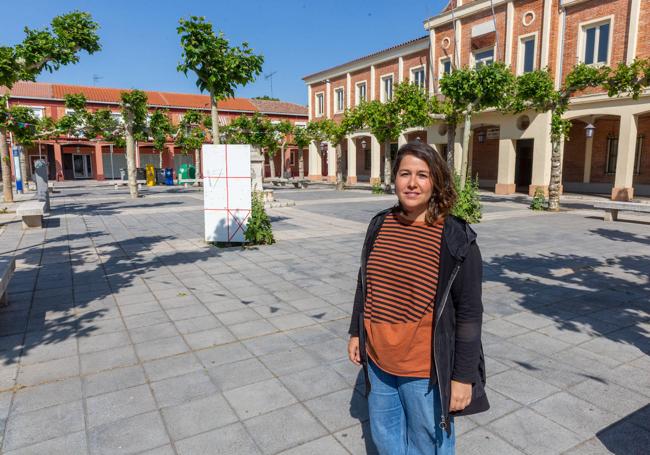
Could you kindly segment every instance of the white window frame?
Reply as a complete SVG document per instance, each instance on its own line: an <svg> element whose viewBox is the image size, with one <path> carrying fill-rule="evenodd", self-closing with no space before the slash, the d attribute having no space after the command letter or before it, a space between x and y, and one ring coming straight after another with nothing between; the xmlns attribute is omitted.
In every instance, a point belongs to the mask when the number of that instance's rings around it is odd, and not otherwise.
<svg viewBox="0 0 650 455"><path fill-rule="evenodd" d="M452 69L453 71L451 57L443 57L439 59L438 78L438 80L442 79L445 73L444 69L444 65L447 60L450 64L450 73Z"/></svg>
<svg viewBox="0 0 650 455"><path fill-rule="evenodd" d="M307 122L301 121L296 121L295 123L294 121L294 126L297 127L305 128L307 126Z"/></svg>
<svg viewBox="0 0 650 455"><path fill-rule="evenodd" d="M123 124L123 120L122 113L120 112L115 111L111 111L111 117L117 120L118 125L122 125ZM184 115L185 114L180 114L179 121L179 123L182 119Z"/></svg>
<svg viewBox="0 0 650 455"><path fill-rule="evenodd" d="M525 43L531 40L534 40L533 53L533 71L537 70L538 46L538 32L528 34L519 36L519 40L517 56L517 74L519 75L524 74L525 56Z"/></svg>
<svg viewBox="0 0 650 455"><path fill-rule="evenodd" d="M334 89L335 100L334 98L334 113L337 114L343 113L345 109L345 88L344 86L340 86ZM341 103L339 109L339 92L341 95L341 100L340 98Z"/></svg>
<svg viewBox="0 0 650 455"><path fill-rule="evenodd" d="M610 65L612 55L614 24L614 15L610 15L592 20L578 23L578 46L577 50L578 62L584 62L586 55L586 31L592 28L596 28L596 36L594 44L594 60L597 60L597 56L600 39L600 26L609 23L609 30L607 54L607 62L595 62L589 65L596 66L606 66Z"/></svg>
<svg viewBox="0 0 650 455"><path fill-rule="evenodd" d="M45 116L45 106L22 105L21 105L20 107L23 107L31 110L32 112L38 120L42 120Z"/></svg>
<svg viewBox="0 0 650 455"><path fill-rule="evenodd" d="M391 97L390 98L392 99L394 92L393 88L394 90L395 80L394 73L390 73L380 76L380 100L382 103L388 101L386 100L387 94L385 90L385 80L389 79L390 78L392 82L390 92Z"/></svg>
<svg viewBox="0 0 650 455"><path fill-rule="evenodd" d="M477 68L477 64L476 55L485 52L492 50L492 62L493 64L496 60L496 49L494 45L490 46L476 50L471 52L471 67L473 68Z"/></svg>
<svg viewBox="0 0 650 455"><path fill-rule="evenodd" d="M416 83L415 77L415 73L421 71L423 75L422 85L419 87L426 90L427 84L427 75L426 64L422 64L414 67L409 68L410 83Z"/></svg>
<svg viewBox="0 0 650 455"><path fill-rule="evenodd" d="M318 117L323 117L325 114L325 95L324 91L320 91L320 92L315 93L315 116ZM320 104L319 101L319 97L320 99Z"/></svg>
<svg viewBox="0 0 650 455"><path fill-rule="evenodd" d="M364 85L365 92L365 96L363 100L364 101L368 101L368 85L367 80L362 80L364 81L359 81L355 83L355 106L358 106L362 101L360 95L360 87Z"/></svg>

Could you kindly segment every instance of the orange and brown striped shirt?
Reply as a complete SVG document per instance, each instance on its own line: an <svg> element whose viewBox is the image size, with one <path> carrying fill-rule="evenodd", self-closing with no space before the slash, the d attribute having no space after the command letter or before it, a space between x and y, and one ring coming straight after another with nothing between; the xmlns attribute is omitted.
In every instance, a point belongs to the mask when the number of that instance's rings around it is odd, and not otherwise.
<svg viewBox="0 0 650 455"><path fill-rule="evenodd" d="M364 323L367 335L367 350L370 357L381 369L393 375L423 378L429 378L431 363L431 348L434 314L434 302L438 280L440 249L444 223L430 226L423 222L410 222L396 212L387 215L375 241L367 263L367 293Z"/></svg>

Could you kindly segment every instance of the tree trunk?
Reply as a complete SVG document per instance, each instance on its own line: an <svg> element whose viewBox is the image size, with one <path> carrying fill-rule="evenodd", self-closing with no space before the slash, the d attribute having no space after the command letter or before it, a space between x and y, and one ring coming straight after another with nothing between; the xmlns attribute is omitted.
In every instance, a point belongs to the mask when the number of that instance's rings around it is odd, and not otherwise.
<svg viewBox="0 0 650 455"><path fill-rule="evenodd" d="M13 195L11 175L11 169L10 162L11 158L8 145L6 141L7 133L6 128L2 127L0 130L0 156L3 186L3 190L4 202L13 202Z"/></svg>
<svg viewBox="0 0 650 455"><path fill-rule="evenodd" d="M159 168L162 169L163 169L163 151L160 151L159 154Z"/></svg>
<svg viewBox="0 0 650 455"><path fill-rule="evenodd" d="M392 191L391 186L391 171L392 167L391 152L390 148L391 144L389 139L385 142L384 159L384 192L387 194L391 194Z"/></svg>
<svg viewBox="0 0 650 455"><path fill-rule="evenodd" d="M24 151L24 149L22 146L18 149L20 150L19 160L22 179L23 187L23 193L25 193L29 191L28 185L27 170L26 159Z"/></svg>
<svg viewBox="0 0 650 455"><path fill-rule="evenodd" d="M554 211L559 211L560 207L560 197L561 175L561 166L560 139L552 139L551 171L551 175L549 187L549 197L548 201L549 205L549 210Z"/></svg>
<svg viewBox="0 0 650 455"><path fill-rule="evenodd" d="M132 131L132 126L127 126L125 130L127 167L128 177L128 182L131 198L138 198L137 175L135 153L135 140Z"/></svg>
<svg viewBox="0 0 650 455"><path fill-rule="evenodd" d="M299 177L301 180L304 179L304 161L303 148L301 147L298 152L299 156Z"/></svg>
<svg viewBox="0 0 650 455"><path fill-rule="evenodd" d="M343 156L341 146L339 143L336 147L336 191L344 191L344 185L342 171L342 160Z"/></svg>
<svg viewBox="0 0 650 455"><path fill-rule="evenodd" d="M213 144L220 144L219 137L219 129L218 118L217 103L212 93L210 93L211 113L211 117L212 129L211 127L212 135L212 139Z"/></svg>
<svg viewBox="0 0 650 455"><path fill-rule="evenodd" d="M460 180L461 189L464 189L466 183L467 177L469 149L469 143L471 132L471 104L465 116L463 134L462 153L461 168L460 172L461 182Z"/></svg>
<svg viewBox="0 0 650 455"><path fill-rule="evenodd" d="M281 147L281 155L280 153L281 159L281 172L280 176L281 178L285 178L285 143L283 143Z"/></svg>
<svg viewBox="0 0 650 455"><path fill-rule="evenodd" d="M270 169L271 178L275 178L276 177L275 170L274 156L273 155L269 153L268 155L269 159L269 163Z"/></svg>
<svg viewBox="0 0 650 455"><path fill-rule="evenodd" d="M201 162L200 151L199 149L195 149L195 181L193 185L194 186L199 186L199 181L201 169Z"/></svg>
<svg viewBox="0 0 650 455"><path fill-rule="evenodd" d="M446 159L451 171L455 173L455 145L456 131L457 127L455 123L449 123L447 130L447 154Z"/></svg>

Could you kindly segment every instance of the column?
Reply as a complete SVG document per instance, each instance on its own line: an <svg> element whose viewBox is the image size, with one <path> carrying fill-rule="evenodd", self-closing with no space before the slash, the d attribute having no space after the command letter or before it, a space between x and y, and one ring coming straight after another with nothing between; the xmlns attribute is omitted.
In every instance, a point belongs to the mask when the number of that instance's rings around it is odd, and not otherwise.
<svg viewBox="0 0 650 455"><path fill-rule="evenodd" d="M351 74L348 72L346 75L346 105L347 109L351 109L351 97L352 93L351 86Z"/></svg>
<svg viewBox="0 0 650 455"><path fill-rule="evenodd" d="M543 11L543 22L542 24L543 28L541 34L541 52L540 67L543 68L547 67L549 63L549 54L551 34L551 24L552 6L553 0L544 0Z"/></svg>
<svg viewBox="0 0 650 455"><path fill-rule="evenodd" d="M326 82L326 95L325 93L326 99L326 116L327 118L331 118L331 84L329 79L327 79Z"/></svg>
<svg viewBox="0 0 650 455"><path fill-rule="evenodd" d="M462 138L463 134L462 132L462 128L457 128L456 135L454 141L454 168L455 172L459 175L461 174L462 162L463 149L462 148Z"/></svg>
<svg viewBox="0 0 650 455"><path fill-rule="evenodd" d="M63 167L62 152L61 144L58 143L54 143L54 152L56 172L56 181L63 181L64 179Z"/></svg>
<svg viewBox="0 0 650 455"><path fill-rule="evenodd" d="M336 182L336 148L331 142L327 142L327 156L328 176L327 178L328 182Z"/></svg>
<svg viewBox="0 0 650 455"><path fill-rule="evenodd" d="M474 144L474 131L470 130L469 140L468 145L468 152L467 173L467 177L473 177L472 174L472 164L473 160Z"/></svg>
<svg viewBox="0 0 650 455"><path fill-rule="evenodd" d="M583 176L583 183L589 183L590 181L592 160L593 140L593 136L586 138L585 146L585 154ZM564 141L561 142L564 144Z"/></svg>
<svg viewBox="0 0 650 455"><path fill-rule="evenodd" d="M357 183L357 173L356 169L357 159L357 152L356 139L352 138L348 138L347 141L347 184L352 185Z"/></svg>
<svg viewBox="0 0 650 455"><path fill-rule="evenodd" d="M542 126L538 127L534 139L532 177L529 189L529 195L533 196L537 187L541 187L545 194L547 194L551 173L551 161L552 149L550 137L550 112L538 114L543 117Z"/></svg>
<svg viewBox="0 0 650 455"><path fill-rule="evenodd" d="M504 61L507 66L511 66L512 62L513 35L514 23L514 5L513 1L508 1L506 9L506 27L505 48L505 52Z"/></svg>
<svg viewBox="0 0 650 455"><path fill-rule="evenodd" d="M318 162L319 164L321 159L318 151L318 145L313 141L309 143L308 174L308 179L313 180L321 180L321 174L319 173L319 169Z"/></svg>
<svg viewBox="0 0 650 455"><path fill-rule="evenodd" d="M139 145L137 141L135 143L135 156L136 168L142 167L140 165L140 154Z"/></svg>
<svg viewBox="0 0 650 455"><path fill-rule="evenodd" d="M498 166L498 171L497 182L495 186L495 193L502 195L510 194L514 193L516 189L515 178L515 171L516 153L514 140L507 138L500 138L499 143Z"/></svg>
<svg viewBox="0 0 650 455"><path fill-rule="evenodd" d="M104 180L105 178L103 164L102 146L100 143L96 143L94 152L95 168L95 176L96 180Z"/></svg>
<svg viewBox="0 0 650 455"><path fill-rule="evenodd" d="M559 10L557 27L558 33L556 41L557 43L556 49L555 74L554 78L555 88L557 91L561 86L562 82L561 78L564 47L564 32L565 16L566 12L565 8L560 8Z"/></svg>
<svg viewBox="0 0 650 455"><path fill-rule="evenodd" d="M631 64L634 60L636 56L638 39L640 16L640 8L641 0L631 0L630 5L630 12L628 34L628 44L626 52L626 63Z"/></svg>
<svg viewBox="0 0 650 455"><path fill-rule="evenodd" d="M370 91L368 99L371 100L369 101L375 100L375 66L371 64L370 71Z"/></svg>
<svg viewBox="0 0 650 455"><path fill-rule="evenodd" d="M629 114L621 115L620 123L618 149L616 165L616 170L614 186L611 197L612 200L629 201L633 199L633 183L638 124L638 120L636 116Z"/></svg>
<svg viewBox="0 0 650 455"><path fill-rule="evenodd" d="M404 57L400 56L398 58L398 79L399 83L403 82L404 80L404 65L403 58Z"/></svg>
<svg viewBox="0 0 650 455"><path fill-rule="evenodd" d="M375 136L371 135L370 134L371 157L371 162L370 185L381 184L380 169L380 152L381 148L379 143Z"/></svg>
<svg viewBox="0 0 650 455"><path fill-rule="evenodd" d="M435 87L434 82L436 74L437 66L436 54L435 50L436 42L435 31L432 27L429 32L430 41L429 46L429 50L430 52L429 57L428 80L428 90L430 95L434 95Z"/></svg>

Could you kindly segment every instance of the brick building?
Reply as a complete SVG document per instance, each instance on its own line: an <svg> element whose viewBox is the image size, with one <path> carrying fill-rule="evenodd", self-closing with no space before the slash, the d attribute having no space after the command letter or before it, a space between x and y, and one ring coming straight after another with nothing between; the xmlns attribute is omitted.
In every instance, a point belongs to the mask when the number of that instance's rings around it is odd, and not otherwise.
<svg viewBox="0 0 650 455"><path fill-rule="evenodd" d="M438 80L453 68L503 61L517 74L548 66L557 87L576 63L616 66L619 62L631 62L636 58L650 58L650 0L452 0L441 13L424 21L425 36L307 76L309 118L338 118L345 108L353 107L360 99L383 100L392 96L392 84L408 80L420 85L432 94L439 94ZM591 90L574 97L566 117L572 122L571 133L563 145L563 187L565 191L608 193L615 199L629 200L635 195L650 195L650 146L647 139L650 132L650 92L645 92L638 101L627 98L610 98L599 90ZM481 186L506 195L520 190L532 195L537 187L547 189L551 174L550 113L527 112L515 116L486 112L473 117L469 155L472 174L478 174ZM349 183L360 181L378 182L383 174L383 147L368 131L356 131L344 144L344 174ZM334 150L326 144L311 144L309 174L312 179L334 179ZM392 154L402 142L418 137L443 153L447 144L446 126L441 122L422 130L405 131L397 143L390 146ZM455 147L461 149L462 124L458 131ZM592 137L586 138L587 125L595 127Z"/></svg>
<svg viewBox="0 0 650 455"><path fill-rule="evenodd" d="M94 179L99 180L119 178L119 168L126 168L126 159L124 150L103 142L83 140L72 137L61 137L54 140L40 141L25 150L29 178L33 168L33 162L40 157L46 157L50 165L50 179L66 180L83 179ZM88 110L109 109L120 115L120 93L123 89L69 85L48 83L19 82L12 88L9 101L11 105L30 106L39 118L46 116L56 121L65 115L64 95L81 93L86 96ZM291 103L251 99L234 98L218 102L220 124L225 125L240 115L251 115L258 112L267 116L273 121L289 120L293 124L306 124L308 116L306 107ZM149 109L168 108L171 122L176 125L188 109L203 111L209 116L210 104L208 95L147 91ZM166 144L162 157L163 167L172 167L176 169L183 163L194 164L194 154L183 154L171 141ZM150 142L139 142L136 148L136 166L143 167L150 163L159 168L161 157ZM298 175L298 149L290 145L285 152L285 167L294 175ZM280 154L275 154L276 169L280 169ZM0 93L6 93L6 89L0 87ZM266 173L270 173L267 158ZM305 156L305 167L308 160Z"/></svg>

